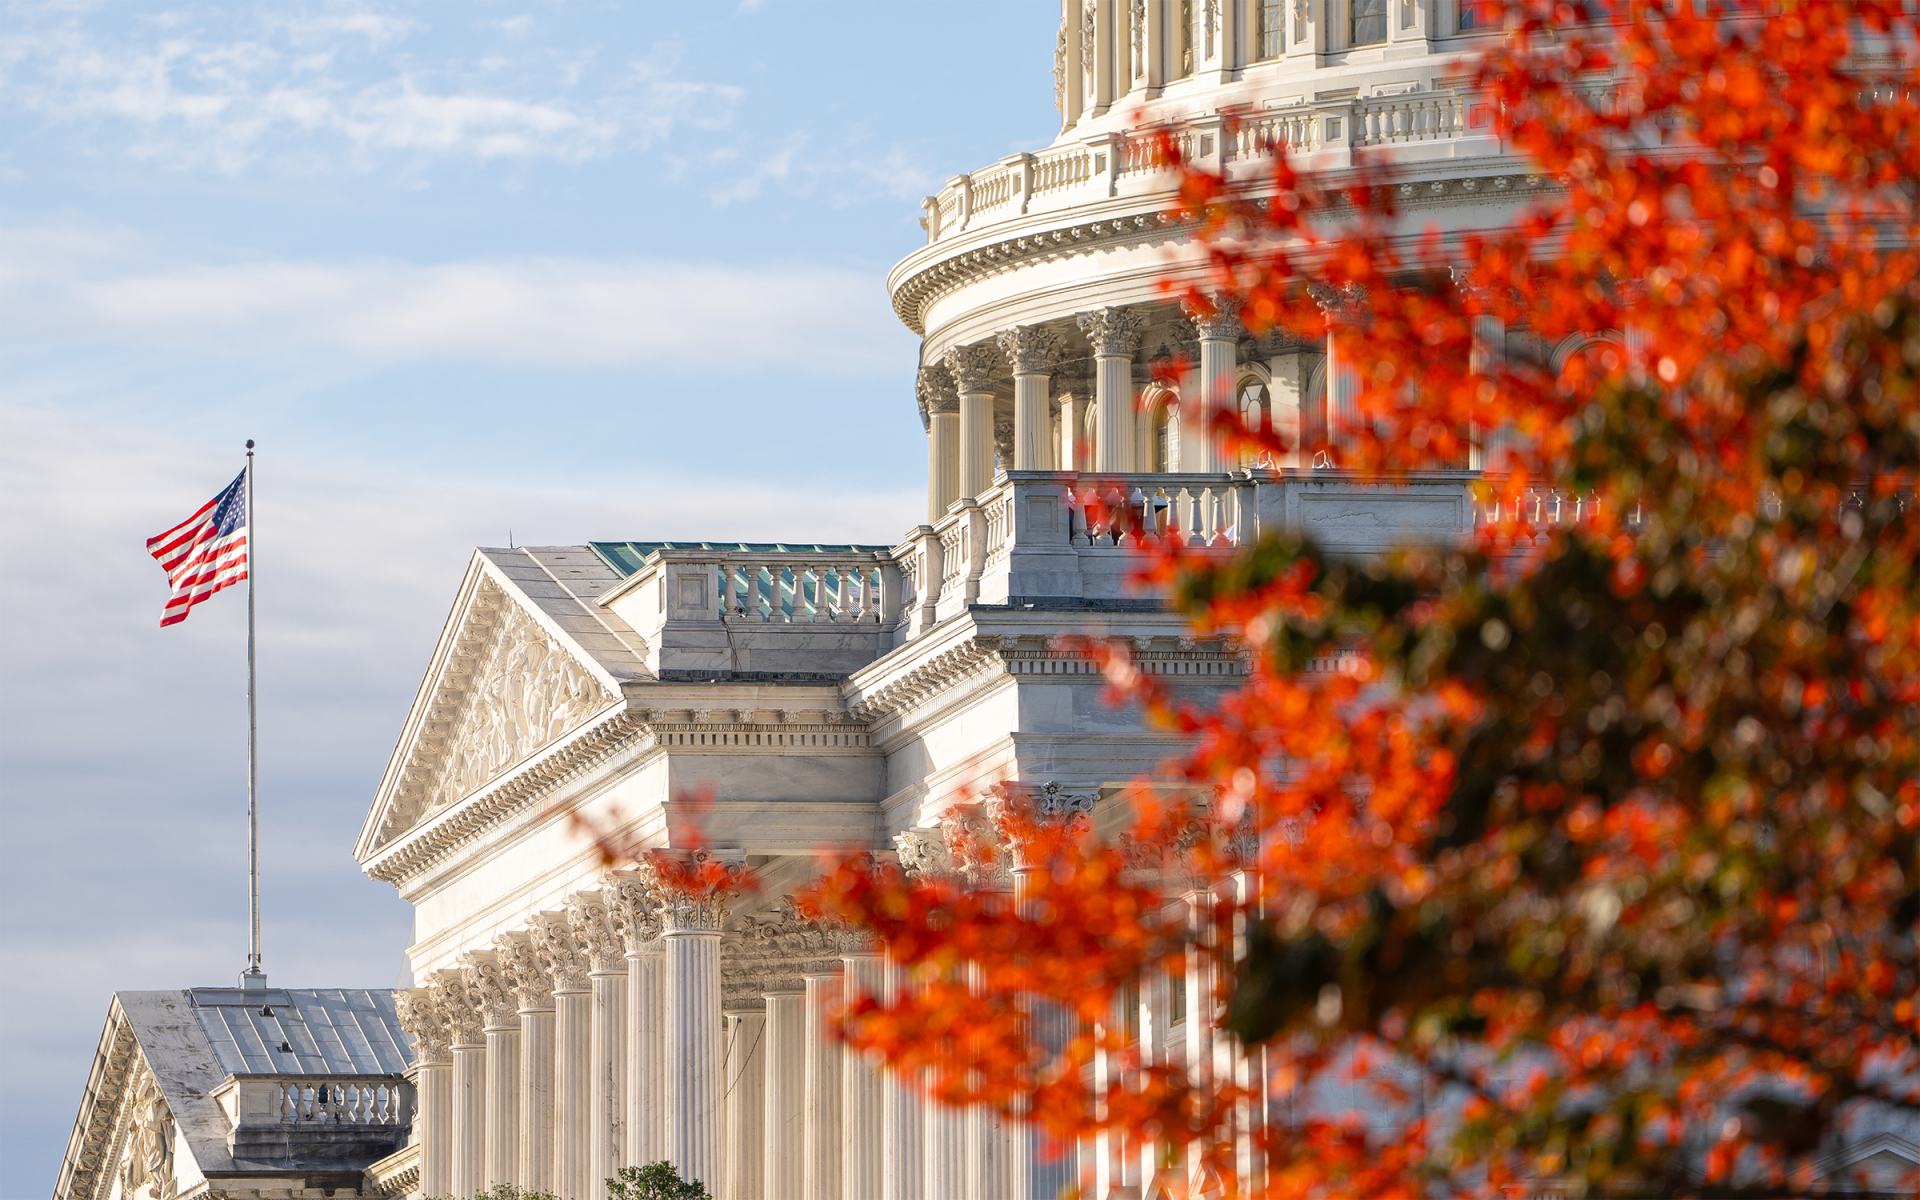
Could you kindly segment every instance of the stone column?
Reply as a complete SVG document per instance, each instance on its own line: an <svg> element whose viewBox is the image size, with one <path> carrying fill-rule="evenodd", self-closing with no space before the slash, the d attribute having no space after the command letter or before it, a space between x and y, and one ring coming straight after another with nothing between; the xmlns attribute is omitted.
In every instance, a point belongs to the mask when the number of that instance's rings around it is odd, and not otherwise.
<svg viewBox="0 0 1920 1200"><path fill-rule="evenodd" d="M664 947L656 901L639 877L625 876L616 878L609 889L614 912L623 936L627 974L626 1105L620 1165L643 1166L666 1158L664 1107Z"/></svg>
<svg viewBox="0 0 1920 1200"><path fill-rule="evenodd" d="M1019 470L1053 470L1052 448L1050 441L1049 370L1055 353L1055 336L1043 327L1017 327L1003 332L996 338L1014 373L1015 418L1013 468Z"/></svg>
<svg viewBox="0 0 1920 1200"><path fill-rule="evenodd" d="M1485 375L1494 373L1505 358L1506 324L1502 317L1489 314L1495 298L1489 289L1474 287L1471 283L1471 267L1457 265L1453 270L1455 280L1468 295L1470 309L1480 309L1470 317L1472 337L1468 368L1471 373ZM1469 429L1469 453L1467 467L1473 470L1485 470L1490 457L1497 458L1501 444L1510 429L1496 429L1489 439L1486 431L1476 425Z"/></svg>
<svg viewBox="0 0 1920 1200"><path fill-rule="evenodd" d="M596 1200L603 1184L592 1175L592 999L589 957L575 939L566 913L543 913L533 919L532 928L540 948L551 965L555 1011L554 1032L554 1114L553 1187L560 1200Z"/></svg>
<svg viewBox="0 0 1920 1200"><path fill-rule="evenodd" d="M840 1148L841 1046L827 1027L827 1011L836 1000L841 973L837 968L830 973L805 974L804 1200L837 1200L841 1193Z"/></svg>
<svg viewBox="0 0 1920 1200"><path fill-rule="evenodd" d="M1096 432L1092 470L1103 473L1117 473L1131 470L1135 462L1132 361L1139 338L1135 314L1128 308L1106 308L1078 315L1077 322L1092 343L1095 355Z"/></svg>
<svg viewBox="0 0 1920 1200"><path fill-rule="evenodd" d="M886 1072L883 1098L885 1133L885 1155L882 1200L924 1200L925 1171L921 1150L924 1122L920 1092L914 1079L890 1068ZM884 971L888 1003L897 1003L904 988L910 986L902 971L889 960Z"/></svg>
<svg viewBox="0 0 1920 1200"><path fill-rule="evenodd" d="M1215 989L1212 953L1212 896L1205 892L1192 892L1185 897L1189 927L1194 936L1186 952L1186 967L1182 984L1186 990L1186 1038L1184 1052L1188 1077L1194 1086L1204 1091L1210 1087L1215 1065ZM1205 1183L1198 1143L1188 1147L1189 1186L1197 1193Z"/></svg>
<svg viewBox="0 0 1920 1200"><path fill-rule="evenodd" d="M805 1157L806 1066L805 999L803 990L781 990L766 992L766 1041L764 1145L764 1179L791 1189L788 1182L803 1177Z"/></svg>
<svg viewBox="0 0 1920 1200"><path fill-rule="evenodd" d="M495 938L495 951L512 984L517 998L520 1029L516 1145L516 1173L513 1181L525 1191L549 1191L553 1190L554 1108L554 1051L555 1023L551 964L543 958L529 934L503 934Z"/></svg>
<svg viewBox="0 0 1920 1200"><path fill-rule="evenodd" d="M1060 415L1060 435L1057 458L1059 469L1076 471L1090 468L1090 459L1080 446L1085 434L1086 417L1089 410L1090 399L1084 386L1076 385L1062 398Z"/></svg>
<svg viewBox="0 0 1920 1200"><path fill-rule="evenodd" d="M614 1175L625 1160L622 1137L626 1115L627 1027L627 982L626 946L614 905L605 893L578 893L568 898L568 909L575 936L588 955L591 1002L589 1042L592 1077L589 1107L591 1127L589 1151L595 1200L604 1193L604 1180Z"/></svg>
<svg viewBox="0 0 1920 1200"><path fill-rule="evenodd" d="M1237 363L1237 343L1244 331L1227 297L1216 297L1213 314L1188 313L1199 339L1199 404L1189 405L1182 431L1180 471L1211 473L1231 469L1212 430L1213 414L1229 410L1233 402Z"/></svg>
<svg viewBox="0 0 1920 1200"><path fill-rule="evenodd" d="M421 1147L420 1190L426 1196L445 1196L451 1193L452 1116L453 1112L451 1052L445 1016L427 987L402 990L396 997L397 1016L413 1043L414 1084L418 1100L418 1127L414 1133Z"/></svg>
<svg viewBox="0 0 1920 1200"><path fill-rule="evenodd" d="M928 523L935 526L946 516L948 509L960 496L959 405L951 374L942 363L920 369L918 385L921 401L928 421Z"/></svg>
<svg viewBox="0 0 1920 1200"><path fill-rule="evenodd" d="M1358 364L1346 360L1337 347L1334 328L1350 321L1359 304L1364 302L1364 293L1356 289L1336 293L1328 289L1315 294L1329 321L1326 373L1328 392L1327 416L1329 442L1339 450L1350 451L1357 446L1357 436L1363 427L1363 418L1358 406L1360 383ZM1351 466L1350 462L1342 461L1340 466Z"/></svg>
<svg viewBox="0 0 1920 1200"><path fill-rule="evenodd" d="M928 1097L924 1102L923 1160L924 1166L923 1200L971 1200L967 1193L968 1181L965 1112ZM922 1082L923 1091L931 1082L931 1072Z"/></svg>
<svg viewBox="0 0 1920 1200"><path fill-rule="evenodd" d="M943 359L956 384L959 407L959 493L962 498L976 498L988 491L994 474L993 397L989 388L989 379L994 357L991 346L983 345L949 347Z"/></svg>
<svg viewBox="0 0 1920 1200"><path fill-rule="evenodd" d="M847 1200L882 1200L884 1189L885 1147L885 1090L881 1064L853 1051L844 1051L842 1060L841 1129L842 1196ZM885 989L885 962L874 952L855 951L842 955L844 984L851 996L882 996Z"/></svg>
<svg viewBox="0 0 1920 1200"><path fill-rule="evenodd" d="M485 1188L486 1047L481 1014L459 970L436 971L427 984L447 1025L451 1054L451 1135L449 1187L455 1196L467 1197Z"/></svg>
<svg viewBox="0 0 1920 1200"><path fill-rule="evenodd" d="M767 1091L765 1081L767 1013L759 1010L741 1010L725 1014L728 1021L725 1076L726 1140L725 1200L780 1200L768 1195L768 1178L765 1173Z"/></svg>
<svg viewBox="0 0 1920 1200"><path fill-rule="evenodd" d="M726 896L672 892L659 885L665 953L665 1092L667 1159L685 1179L704 1183L712 1193L720 1189L724 1168L722 1152L722 1074L723 1066L720 947L726 910Z"/></svg>
<svg viewBox="0 0 1920 1200"><path fill-rule="evenodd" d="M519 1139L521 1087L521 1025L512 977L494 952L463 955L464 972L468 991L481 1007L486 1051L483 1187L519 1183Z"/></svg>
<svg viewBox="0 0 1920 1200"><path fill-rule="evenodd" d="M1314 358L1308 347L1290 335L1277 332L1270 336L1268 404L1272 428L1291 448L1277 465L1290 470L1308 470L1313 466L1313 447L1325 434L1324 413L1311 410L1312 401L1307 392Z"/></svg>
<svg viewBox="0 0 1920 1200"><path fill-rule="evenodd" d="M1011 1180L1009 1192L1017 1200L1048 1200L1078 1183L1075 1147L1060 1148L1049 1158L1034 1127L1018 1124L1011 1132L1009 1150ZM1078 1032L1078 1021L1070 1009L1036 998L1029 1001L1029 1034L1047 1055L1060 1055ZM1094 798L1091 794L1045 794L1036 801L1045 816L1070 823L1088 821ZM1028 860L1015 848L1011 863L1013 901L1018 909L1032 913L1037 873L1045 867Z"/></svg>

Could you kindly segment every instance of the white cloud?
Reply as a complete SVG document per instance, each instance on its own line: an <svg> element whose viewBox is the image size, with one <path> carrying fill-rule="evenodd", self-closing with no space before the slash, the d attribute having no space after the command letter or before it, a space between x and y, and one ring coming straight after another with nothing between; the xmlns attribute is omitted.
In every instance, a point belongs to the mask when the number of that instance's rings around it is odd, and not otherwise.
<svg viewBox="0 0 1920 1200"><path fill-rule="evenodd" d="M931 191L935 181L930 172L912 163L901 148L876 151L857 136L845 138L834 152L807 154L811 138L804 132L795 132L757 160L744 175L712 194L712 200L721 207L758 198L770 184L794 196L821 196L836 207L846 207L883 197L891 201L916 201ZM751 158L736 148L722 148L709 153L707 162L715 166Z"/></svg>
<svg viewBox="0 0 1920 1200"><path fill-rule="evenodd" d="M268 9L248 30L203 30L176 19L135 25L149 37L105 36L77 16L38 24L24 20L0 46L0 99L61 125L103 125L125 129L130 154L162 165L237 173L263 159L311 171L344 151L361 164L393 152L468 159L584 161L629 149L645 149L684 127L712 129L728 125L743 91L732 85L674 79L671 55L595 74L591 87L582 87L580 63L551 64L547 56L529 53L506 61L529 64L517 72L501 70L497 56L437 61L398 51L420 23L372 12L285 16ZM499 25L506 37L526 31L509 20Z"/></svg>
<svg viewBox="0 0 1920 1200"><path fill-rule="evenodd" d="M273 260L220 264L155 261L128 235L66 227L0 230L0 337L144 345L231 355L344 352L375 361L434 360L574 366L619 366L661 361L773 367L835 377L897 370L903 336L873 278L866 272L814 267L740 268L693 262L528 257L431 264L365 258L348 262Z"/></svg>

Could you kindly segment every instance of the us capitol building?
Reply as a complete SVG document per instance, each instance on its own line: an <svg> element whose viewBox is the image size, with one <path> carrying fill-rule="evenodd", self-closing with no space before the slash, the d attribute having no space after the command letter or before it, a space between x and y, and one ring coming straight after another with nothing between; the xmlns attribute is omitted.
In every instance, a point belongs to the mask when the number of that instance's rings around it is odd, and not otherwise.
<svg viewBox="0 0 1920 1200"><path fill-rule="evenodd" d="M1050 1158L1021 1129L940 1105L822 1034L822 1013L841 987L892 987L884 961L864 940L799 922L783 897L808 879L820 845L871 847L918 871L956 870L946 831L979 815L953 798L978 781L1008 780L1059 812L1085 812L1178 747L1100 700L1103 678L1049 639L1088 627L1131 640L1140 666L1198 694L1234 686L1242 668L1233 648L1192 641L1181 617L1124 585L1132 551L1069 497L1074 478L1134 505L1158 526L1226 548L1290 527L1352 554L1471 528L1470 463L1389 490L1309 461L1233 462L1181 420L1181 405L1225 405L1312 436L1343 403L1350 371L1316 345L1250 338L1230 317L1190 319L1155 284L1197 266L1141 121L1175 121L1187 155L1239 178L1263 179L1280 143L1318 170L1343 170L1363 148L1392 157L1409 219L1448 230L1501 225L1547 183L1506 153L1460 78L1476 37L1447 0L1065 0L1054 57L1059 138L958 177L923 202L926 239L887 279L898 318L924 339L912 398L927 434L927 511L894 545L610 542L475 551L353 854L415 907L414 988L398 991L206 988L115 995L56 1189L59 1200L353 1196L468 1197L501 1182L593 1200L619 1165L667 1160L726 1200L1047 1200L1076 1178L1096 1200L1139 1196L1151 1149L1094 1145ZM724 904L674 893L643 873L609 872L578 829L580 819L662 848L692 845L756 873L759 889ZM1210 985L1197 970L1141 991L1139 1025L1157 1053L1200 1063L1233 1050L1210 1026ZM1482 321L1482 350L1558 358L1575 351ZM1177 389L1151 384L1153 359L1183 355L1195 368ZM972 872L976 885L1013 888L1017 881Z"/></svg>

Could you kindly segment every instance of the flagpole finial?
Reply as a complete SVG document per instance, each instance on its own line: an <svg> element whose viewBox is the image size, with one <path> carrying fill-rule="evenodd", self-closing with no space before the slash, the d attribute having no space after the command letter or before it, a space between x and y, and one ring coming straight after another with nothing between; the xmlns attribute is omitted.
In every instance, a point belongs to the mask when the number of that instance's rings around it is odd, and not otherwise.
<svg viewBox="0 0 1920 1200"><path fill-rule="evenodd" d="M247 449L250 453L254 449L255 443L253 439L247 439L245 444Z"/></svg>

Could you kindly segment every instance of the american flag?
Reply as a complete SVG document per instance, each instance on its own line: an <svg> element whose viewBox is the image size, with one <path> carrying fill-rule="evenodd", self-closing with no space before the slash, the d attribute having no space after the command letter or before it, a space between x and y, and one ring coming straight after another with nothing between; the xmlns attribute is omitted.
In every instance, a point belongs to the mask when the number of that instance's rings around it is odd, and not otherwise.
<svg viewBox="0 0 1920 1200"><path fill-rule="evenodd" d="M166 571L172 590L159 623L163 627L184 621L192 607L222 589L248 579L249 566L246 476L244 471L231 484L182 523L146 541L148 550Z"/></svg>

